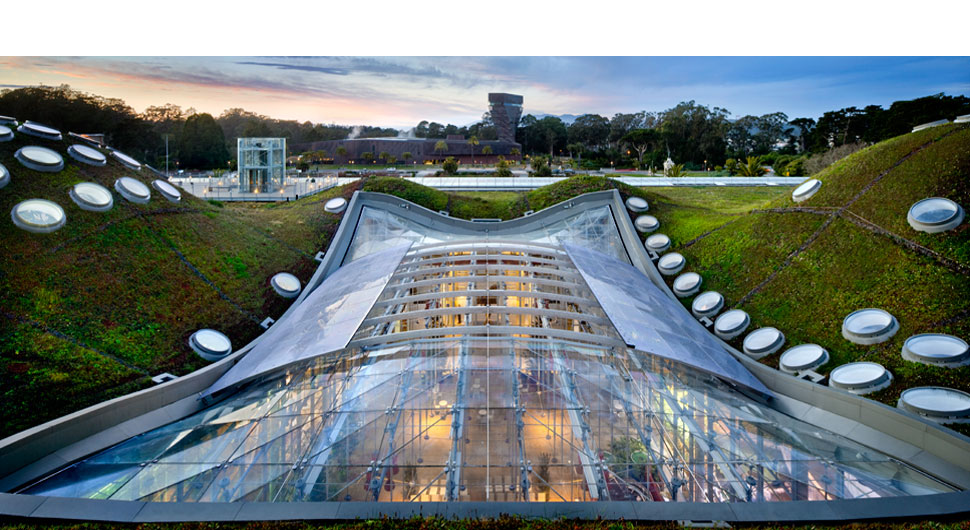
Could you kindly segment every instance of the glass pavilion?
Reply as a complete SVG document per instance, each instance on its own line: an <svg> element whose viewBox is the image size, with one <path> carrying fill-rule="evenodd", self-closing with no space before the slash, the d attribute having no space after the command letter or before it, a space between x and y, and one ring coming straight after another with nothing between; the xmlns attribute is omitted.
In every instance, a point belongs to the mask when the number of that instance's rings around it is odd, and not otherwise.
<svg viewBox="0 0 970 530"><path fill-rule="evenodd" d="M723 503L727 502L814 501L923 495L960 489L895 458L778 411L767 388L676 300L631 263L610 204L583 209L547 223L472 237L428 213L424 223L370 203L354 211L348 244L334 273L306 289L293 307L200 397L208 405L188 417L128 439L26 485L18 492L33 495L172 502L483 501L553 502L612 501Z"/></svg>

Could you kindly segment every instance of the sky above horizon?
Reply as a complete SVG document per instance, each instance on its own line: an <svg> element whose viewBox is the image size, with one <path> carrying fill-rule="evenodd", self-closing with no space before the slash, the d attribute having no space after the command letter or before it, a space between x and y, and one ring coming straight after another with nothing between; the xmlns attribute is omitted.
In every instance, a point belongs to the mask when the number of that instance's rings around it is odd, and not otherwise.
<svg viewBox="0 0 970 530"><path fill-rule="evenodd" d="M68 84L77 90L123 99L139 113L153 105L174 104L219 116L225 109L238 107L274 118L324 123L409 128L424 120L467 125L478 121L487 109L487 92L507 92L524 95L524 114L599 114L611 118L616 112L661 111L687 100L728 109L735 116L784 112L790 117L817 117L827 111L852 106L881 105L938 93L970 96L970 57L1 57L0 62L0 88Z"/></svg>

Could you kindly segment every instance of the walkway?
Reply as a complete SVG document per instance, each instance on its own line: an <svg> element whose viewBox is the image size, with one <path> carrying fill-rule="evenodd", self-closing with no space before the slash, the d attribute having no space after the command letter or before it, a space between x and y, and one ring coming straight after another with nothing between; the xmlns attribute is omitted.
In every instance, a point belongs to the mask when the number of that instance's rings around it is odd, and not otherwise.
<svg viewBox="0 0 970 530"><path fill-rule="evenodd" d="M402 177L418 184L442 190L455 191L525 191L552 184L566 179L566 177ZM626 184L639 187L704 186L788 186L793 187L805 181L808 177L686 177L675 178L655 177L636 177L623 176L614 178ZM337 179L337 184L342 185L357 181L356 177L343 177Z"/></svg>

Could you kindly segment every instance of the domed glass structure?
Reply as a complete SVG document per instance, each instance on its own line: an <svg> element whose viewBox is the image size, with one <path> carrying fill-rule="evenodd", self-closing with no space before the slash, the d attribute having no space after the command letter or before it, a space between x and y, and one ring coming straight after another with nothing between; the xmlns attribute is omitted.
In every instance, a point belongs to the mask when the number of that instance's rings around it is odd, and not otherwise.
<svg viewBox="0 0 970 530"><path fill-rule="evenodd" d="M180 412L121 437L115 430L65 465L48 462L46 472L33 468L16 492L24 495L164 503L251 503L254 510L280 502L288 512L303 514L303 503L348 503L367 509L390 511L389 503L444 503L456 513L491 505L515 513L529 509L525 503L550 502L550 513L622 503L681 502L671 514L684 515L703 503L755 503L901 497L956 491L950 483L835 431L796 417L803 410L786 407L750 367L699 323L668 290L640 245L619 193L605 192L524 218L500 223L471 223L408 207L399 199L359 192L351 202L333 245L299 299L260 338L202 371L210 378L173 400ZM163 390L171 393L203 376L190 373Z"/></svg>

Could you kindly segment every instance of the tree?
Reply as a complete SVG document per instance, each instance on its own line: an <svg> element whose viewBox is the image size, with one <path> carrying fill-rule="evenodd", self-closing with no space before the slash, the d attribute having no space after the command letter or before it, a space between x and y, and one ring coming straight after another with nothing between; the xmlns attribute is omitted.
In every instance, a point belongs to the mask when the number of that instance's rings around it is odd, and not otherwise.
<svg viewBox="0 0 970 530"><path fill-rule="evenodd" d="M474 163L475 148L480 142L476 136L471 136L466 142L470 147L471 156Z"/></svg>
<svg viewBox="0 0 970 530"><path fill-rule="evenodd" d="M407 163L408 160L412 158L412 156L413 156L411 152L403 152L401 155L402 159Z"/></svg>
<svg viewBox="0 0 970 530"><path fill-rule="evenodd" d="M448 156L445 160L442 167L445 172L449 174L454 174L458 172L459 162L452 156Z"/></svg>
<svg viewBox="0 0 970 530"><path fill-rule="evenodd" d="M230 157L226 148L224 135L222 129L210 114L203 113L193 115L188 118L183 126L179 142L179 160L182 168L207 169L223 167L223 163Z"/></svg>
<svg viewBox="0 0 970 530"><path fill-rule="evenodd" d="M343 146L341 145L336 148L335 152L336 156L346 157L348 153L347 149Z"/></svg>
<svg viewBox="0 0 970 530"><path fill-rule="evenodd" d="M517 148L512 148L510 151L510 156L514 156L513 157L522 155L521 154L521 151Z"/></svg>
<svg viewBox="0 0 970 530"><path fill-rule="evenodd" d="M531 166L533 170L533 176L542 177L551 176L551 169L548 163L548 159L544 156L534 156L531 160Z"/></svg>
<svg viewBox="0 0 970 530"><path fill-rule="evenodd" d="M767 171L767 169L763 167L761 157L754 157L748 156L745 163L737 164L737 171L740 176L749 176L751 177L764 175Z"/></svg>
<svg viewBox="0 0 970 530"><path fill-rule="evenodd" d="M387 161L389 159L390 155L387 151L383 151L379 153L379 159L383 161Z"/></svg>
<svg viewBox="0 0 970 530"><path fill-rule="evenodd" d="M648 151L657 149L661 141L661 135L655 129L636 129L628 133L621 138L621 142L627 145L637 153L638 166L642 167L644 154Z"/></svg>
<svg viewBox="0 0 970 530"><path fill-rule="evenodd" d="M602 116L591 114L585 114L578 117L568 128L568 141L581 144L591 150L597 150L603 146L608 142L610 131L610 124L608 119Z"/></svg>
<svg viewBox="0 0 970 530"><path fill-rule="evenodd" d="M660 127L666 147L670 152L670 156L675 160L697 164L701 164L706 160L715 160L723 157L726 149L725 135L729 125L727 119L729 112L725 109L717 107L709 108L691 101L681 103L674 107L663 112L660 116Z"/></svg>
<svg viewBox="0 0 970 530"><path fill-rule="evenodd" d="M494 152L491 146L486 145L482 148L481 153L486 156L490 155Z"/></svg>
<svg viewBox="0 0 970 530"><path fill-rule="evenodd" d="M799 154L803 153L809 149L809 140L815 128L816 123L814 119L808 118L797 118L788 122L793 127L789 135L789 144L795 147L795 152ZM797 136L794 134L797 130Z"/></svg>
<svg viewBox="0 0 970 530"><path fill-rule="evenodd" d="M374 155L373 153L368 151L369 152L364 152L361 156L361 158L368 162L372 161L374 159Z"/></svg>
<svg viewBox="0 0 970 530"><path fill-rule="evenodd" d="M441 153L446 152L448 151L448 147L447 143L443 140L439 140L435 145L433 150L437 153Z"/></svg>

